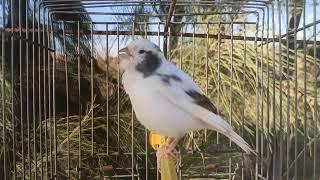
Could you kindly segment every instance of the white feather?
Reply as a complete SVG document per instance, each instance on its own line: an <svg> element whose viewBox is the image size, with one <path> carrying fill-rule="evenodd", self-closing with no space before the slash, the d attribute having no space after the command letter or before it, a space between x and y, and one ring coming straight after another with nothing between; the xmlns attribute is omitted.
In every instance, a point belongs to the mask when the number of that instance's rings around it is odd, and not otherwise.
<svg viewBox="0 0 320 180"><path fill-rule="evenodd" d="M208 128L223 134L229 138L246 152L249 153L255 153L244 139L240 137L226 121L220 116L194 103L194 99L185 92L192 90L202 94L200 89L192 80L188 75L166 60L162 54L158 54L162 61L161 66L157 69L156 73L172 75L179 77L182 81L170 81L170 85L164 83L159 76L155 75L144 78L142 74L136 70L135 65L142 59L135 59L135 57L126 65L122 80L124 87L130 98L137 116L138 120L150 130L155 131L163 135L178 138L190 131L203 128ZM127 47L136 51L140 48L150 49L152 45L149 41L144 40L142 41L137 41ZM153 51L153 53L161 53L157 51ZM137 52L131 52L134 54Z"/></svg>
<svg viewBox="0 0 320 180"><path fill-rule="evenodd" d="M188 101L189 97L185 96L186 97L181 98L181 96L176 96L177 91L178 87L175 87L175 91L174 93L170 87L167 88L163 86L159 86L159 93L165 98L169 101L185 111L191 114L192 114L192 116L203 124L203 128L206 128L217 131L217 132L221 133L229 138L240 147L247 153L255 153L255 151L251 149L247 142L236 133L233 129L222 117L207 110L189 100Z"/></svg>

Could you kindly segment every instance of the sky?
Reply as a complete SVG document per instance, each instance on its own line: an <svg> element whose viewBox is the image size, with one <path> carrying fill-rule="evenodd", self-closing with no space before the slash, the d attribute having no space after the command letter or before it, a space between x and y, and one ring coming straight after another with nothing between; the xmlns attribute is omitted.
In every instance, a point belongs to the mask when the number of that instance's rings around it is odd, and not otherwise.
<svg viewBox="0 0 320 180"><path fill-rule="evenodd" d="M277 8L279 7L275 6L275 34L278 35L279 33L279 22L281 22L281 34L286 34L286 9L284 3L279 12ZM314 14L313 11L313 0L306 0L306 15L305 20L306 20L305 24L313 23ZM129 10L121 7L116 9L108 7L101 7L97 8L87 8L87 10L91 12L129 12ZM117 20L115 16L105 15L91 15L92 20L98 22L116 22ZM106 44L105 37L101 37L98 43L103 45L98 48L98 52L106 51L106 46L102 44ZM109 43L109 47L110 55L116 55L118 46L115 44ZM320 20L320 0L315 0L317 1L316 8L317 9L316 14L316 20ZM307 39L313 36L314 31L312 26L306 29ZM246 17L247 22L256 22L256 16L252 14ZM272 15L270 10L269 19L270 24L269 29L269 37L271 37L273 28L271 23ZM320 40L320 23L316 25L317 39ZM264 37L267 37L267 17L265 17ZM249 31L250 26L247 26L248 31L246 35L254 37L255 34L254 31ZM239 33L240 25L234 25L234 31L233 29L234 34ZM303 40L303 31L297 32L297 39ZM159 28L155 25L149 27L150 31L157 32ZM97 30L105 30L105 25L98 25L94 28ZM109 42L113 42L117 43L116 37L109 36ZM262 21L260 19L259 30L258 36L261 37ZM299 24L299 28L303 27L304 18L302 16ZM184 31L192 33L192 26L189 28L184 29ZM119 47L123 47L128 42L120 42ZM155 41L157 43L159 38L156 37L148 37ZM116 26L109 26L109 30L116 29ZM156 17L152 22L160 22ZM289 12L293 11L293 7L289 7ZM281 20L277 19L280 11ZM262 11L260 11L258 16L262 17ZM162 37L160 40L160 45L162 45ZM256 26L252 25L251 24L251 29ZM252 9L247 9L248 11L252 11ZM266 7L264 12L267 12ZM161 31L163 28L161 25Z"/></svg>
<svg viewBox="0 0 320 180"><path fill-rule="evenodd" d="M108 13L119 12L130 13L130 8L122 7L105 7L101 6L96 6L92 8L87 8L87 11L90 12L101 13L98 15L90 15L94 22L117 22L119 16L107 15L103 15L103 13ZM286 10L284 6L281 7L281 11L278 10L276 5L275 18L275 34L278 35L279 33L279 25L281 21L281 34L284 34L286 31ZM316 0L316 14L313 13L313 0L306 0L306 20L305 24L309 24L313 22L314 15L316 15L316 20L320 20L320 0ZM95 45L94 49L97 49L97 53L101 56L104 56L106 49L106 36L94 36ZM109 36L109 49L109 55L116 56L118 47L117 43L118 43L116 36ZM306 29L307 39L313 35L314 31L312 26ZM147 37L157 43L159 42L161 49L162 47L162 37L159 41L157 36L151 37ZM246 20L252 22L256 22L256 17L252 14L246 17ZM158 25L153 25L148 27L149 31L158 32ZM95 30L106 30L106 25L95 25ZM317 39L320 40L320 23L316 25ZM123 48L128 41L121 41L124 36L121 36L121 40L119 42L119 48ZM270 23L269 32L271 38L273 28L272 30L271 22L272 16L271 11L269 17ZM240 25L234 25L234 34L239 34ZM254 31L249 31L250 27L251 26L247 26L248 31L246 36L255 36ZM267 35L267 17L265 17L265 22L264 37L268 36ZM192 33L193 29L192 26L188 26L188 28L184 29L184 32ZM298 40L303 38L303 31L299 31L297 35ZM262 20L260 20L259 28L259 32L258 36L261 37ZM116 25L109 25L108 30L115 30L117 29ZM304 18L302 16L299 27L300 29L303 25ZM3 28L2 17L2 13L0 13L0 24ZM155 22L159 22L159 18L154 18L150 21ZM129 29L121 28L124 30L131 31L130 27L126 27ZM160 26L160 31L164 30L163 29L163 25ZM279 21L278 16L280 12L281 20ZM260 10L259 16L262 17L262 13ZM0 12L2 12L2 6L0 6ZM294 9L290 8L288 12L290 12ZM126 39L132 40L132 36ZM252 30L255 26L251 25ZM253 9L246 9L251 11ZM121 20L125 22L125 19Z"/></svg>

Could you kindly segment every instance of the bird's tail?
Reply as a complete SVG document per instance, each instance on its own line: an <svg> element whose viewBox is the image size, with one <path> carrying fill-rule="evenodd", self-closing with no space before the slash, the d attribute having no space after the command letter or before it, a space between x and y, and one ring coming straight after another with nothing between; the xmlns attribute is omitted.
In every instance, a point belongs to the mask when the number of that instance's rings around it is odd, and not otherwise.
<svg viewBox="0 0 320 180"><path fill-rule="evenodd" d="M247 153L251 153L256 154L256 153L243 138L238 135L233 129L222 117L211 112L203 108L198 106L194 106L193 109L198 118L200 118L206 125L210 125L207 128L211 129L223 134L229 138L236 144L240 147Z"/></svg>
<svg viewBox="0 0 320 180"><path fill-rule="evenodd" d="M247 153L251 153L255 154L256 153L249 145L246 141L235 132L232 130L227 133L223 135L225 135L229 138L236 144L241 148Z"/></svg>

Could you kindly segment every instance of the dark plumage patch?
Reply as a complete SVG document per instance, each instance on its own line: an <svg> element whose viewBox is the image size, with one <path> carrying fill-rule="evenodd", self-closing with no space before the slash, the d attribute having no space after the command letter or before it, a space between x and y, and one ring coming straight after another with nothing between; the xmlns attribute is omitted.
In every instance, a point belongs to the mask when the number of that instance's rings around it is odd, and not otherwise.
<svg viewBox="0 0 320 180"><path fill-rule="evenodd" d="M173 80L177 82L182 82L182 79L179 77L175 75L162 74L158 73L156 74L161 78L162 82L164 82L166 84L170 85L170 80Z"/></svg>
<svg viewBox="0 0 320 180"><path fill-rule="evenodd" d="M161 64L162 63L160 58L155 54L151 51L147 51L141 50L139 52L140 54L144 54L144 58L140 63L136 65L136 70L142 73L144 78L146 78L153 74L158 68Z"/></svg>
<svg viewBox="0 0 320 180"><path fill-rule="evenodd" d="M190 91L185 91L187 95L188 94L192 99L193 97L194 103L195 103L200 106L216 114L218 114L217 109L211 102L209 99L209 98L202 94L194 90L188 90Z"/></svg>

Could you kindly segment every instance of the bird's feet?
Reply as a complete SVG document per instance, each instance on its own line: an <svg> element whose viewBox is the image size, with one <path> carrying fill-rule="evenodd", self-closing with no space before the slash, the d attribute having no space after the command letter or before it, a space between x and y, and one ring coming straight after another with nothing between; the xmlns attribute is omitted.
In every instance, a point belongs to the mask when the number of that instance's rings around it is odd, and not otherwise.
<svg viewBox="0 0 320 180"><path fill-rule="evenodd" d="M157 159L157 167L159 171L160 169L160 161L162 157L166 155L170 156L174 159L176 167L177 170L179 165L180 160L180 156L179 152L175 148L178 143L178 140L170 138L169 138L164 142L166 143L161 144L158 148L156 153Z"/></svg>

